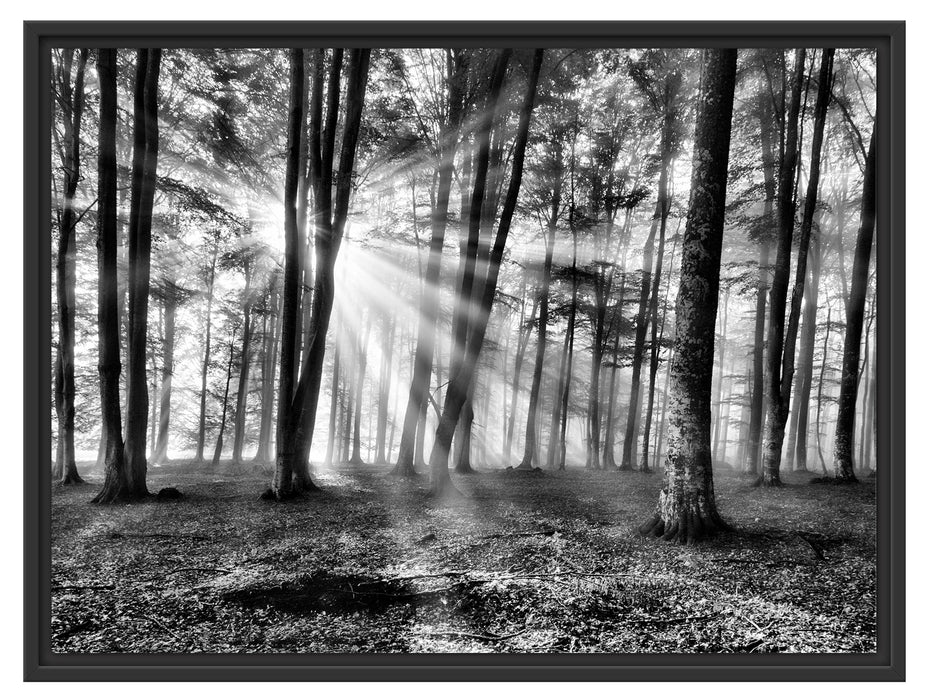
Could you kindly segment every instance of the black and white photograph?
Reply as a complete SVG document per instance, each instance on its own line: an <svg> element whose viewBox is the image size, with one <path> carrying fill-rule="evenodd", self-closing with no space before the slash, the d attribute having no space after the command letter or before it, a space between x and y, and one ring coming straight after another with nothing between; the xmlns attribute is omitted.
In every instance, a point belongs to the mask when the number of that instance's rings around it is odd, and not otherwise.
<svg viewBox="0 0 931 700"><path fill-rule="evenodd" d="M419 46L138 47L129 40L116 49L55 45L45 54L49 119L37 127L48 145L47 226L36 231L50 274L46 420L50 510L50 642L52 654L321 654L366 655L470 654L877 654L877 483L894 465L879 457L882 304L877 302L877 158L878 64L876 47L855 45L592 47Z"/></svg>

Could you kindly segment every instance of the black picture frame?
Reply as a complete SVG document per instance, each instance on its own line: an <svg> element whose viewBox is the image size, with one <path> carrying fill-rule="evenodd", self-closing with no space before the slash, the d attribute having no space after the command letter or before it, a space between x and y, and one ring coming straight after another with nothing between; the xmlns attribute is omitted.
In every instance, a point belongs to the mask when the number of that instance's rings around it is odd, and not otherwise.
<svg viewBox="0 0 931 700"><path fill-rule="evenodd" d="M50 635L50 450L31 450L25 463L24 524L25 537L24 678L29 681L96 680L247 680L602 681L625 680L893 681L905 679L905 79L905 22L427 22L25 22L24 269L24 445L50 445L51 264L47 249L50 203L49 82L51 47L328 46L371 46L596 47L601 46L874 47L877 51L878 190L876 227L878 440L877 501L877 654L682 655L678 654L422 654L418 655L180 654L52 654Z"/></svg>

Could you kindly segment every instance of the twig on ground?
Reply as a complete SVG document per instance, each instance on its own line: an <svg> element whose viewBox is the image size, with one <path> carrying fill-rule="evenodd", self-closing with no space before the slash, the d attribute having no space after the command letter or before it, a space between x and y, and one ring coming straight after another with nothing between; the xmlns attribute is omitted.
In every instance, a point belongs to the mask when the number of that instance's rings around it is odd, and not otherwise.
<svg viewBox="0 0 931 700"><path fill-rule="evenodd" d="M51 591L80 590L113 590L116 586L113 584L105 584L101 585L87 584L85 585L73 584L67 585L55 585L51 586Z"/></svg>
<svg viewBox="0 0 931 700"><path fill-rule="evenodd" d="M520 635L528 630L525 628L516 632L505 635L494 635L480 634L461 631L446 631L424 632L420 633L428 636L443 636L464 637L473 638L485 641L497 642L509 639Z"/></svg>

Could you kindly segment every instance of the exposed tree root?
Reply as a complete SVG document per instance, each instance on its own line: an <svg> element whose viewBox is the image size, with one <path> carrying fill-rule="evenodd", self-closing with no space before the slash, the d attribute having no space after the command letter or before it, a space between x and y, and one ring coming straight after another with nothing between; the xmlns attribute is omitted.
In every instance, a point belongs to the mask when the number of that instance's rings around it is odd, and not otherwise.
<svg viewBox="0 0 931 700"><path fill-rule="evenodd" d="M388 474L392 476L406 478L419 476L419 472L415 468L412 461L409 462L405 461L398 461L394 468Z"/></svg>
<svg viewBox="0 0 931 700"><path fill-rule="evenodd" d="M71 468L66 470L64 475L58 483L61 485L77 485L86 483L84 479L80 476L75 468Z"/></svg>
<svg viewBox="0 0 931 700"><path fill-rule="evenodd" d="M731 527L718 515L712 504L710 505L702 498L694 496L688 497L683 503L673 504L671 499L664 491L660 497L660 508L638 528L639 534L660 537L667 541L691 545L703 539L708 539L721 532L733 531ZM662 517L665 511L666 517Z"/></svg>
<svg viewBox="0 0 931 700"><path fill-rule="evenodd" d="M453 471L458 474L474 474L472 475L479 473L468 463L457 463Z"/></svg>

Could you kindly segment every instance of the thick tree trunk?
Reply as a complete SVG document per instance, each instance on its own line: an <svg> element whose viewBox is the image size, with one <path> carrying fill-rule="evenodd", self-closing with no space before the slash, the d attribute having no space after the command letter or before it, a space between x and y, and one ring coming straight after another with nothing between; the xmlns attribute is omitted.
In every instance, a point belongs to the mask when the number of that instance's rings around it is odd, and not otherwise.
<svg viewBox="0 0 931 700"><path fill-rule="evenodd" d="M641 532L690 543L728 527L718 513L715 500L710 445L710 399L714 354L714 339L724 222L728 161L737 57L737 49L706 49L703 53L703 78L695 133L690 204L684 237L680 284L676 304L675 356L671 364L671 385L670 445L666 460L664 485L655 514L641 528Z"/></svg>
<svg viewBox="0 0 931 700"><path fill-rule="evenodd" d="M55 476L64 485L84 482L76 469L74 444L75 394L75 366L74 353L75 335L76 221L74 201L80 177L80 136L84 102L84 78L89 49L79 49L73 91L71 84L72 49L66 49L61 69L60 100L64 125L63 153L63 197L59 222L59 241L56 269L59 337L55 376L55 404L58 427L58 456L55 467Z"/></svg>
<svg viewBox="0 0 931 700"><path fill-rule="evenodd" d="M126 477L122 436L119 377L121 372L117 264L118 237L117 232L117 172L116 149L117 107L117 49L98 49L96 60L99 90L99 112L97 168L98 190L97 242L98 260L98 362L104 435L106 440L104 485L92 501L96 503L109 503L133 498Z"/></svg>
<svg viewBox="0 0 931 700"><path fill-rule="evenodd" d="M129 248L129 330L127 388L127 414L126 439L124 447L129 491L136 497L148 496L146 484L146 435L149 402L146 375L146 351L147 321L150 274L152 212L155 192L158 149L158 84L161 56L161 49L140 49L137 54L137 66L134 111L134 146Z"/></svg>
<svg viewBox="0 0 931 700"><path fill-rule="evenodd" d="M855 482L852 448L856 411L861 344L870 260L873 243L876 207L875 170L875 132L871 139L865 167L861 219L854 256L849 300L846 316L846 326L841 381L835 437L833 466L835 479L839 482Z"/></svg>

